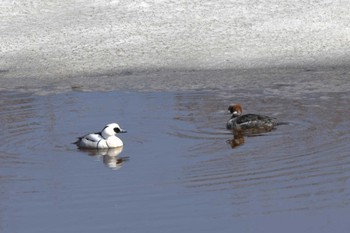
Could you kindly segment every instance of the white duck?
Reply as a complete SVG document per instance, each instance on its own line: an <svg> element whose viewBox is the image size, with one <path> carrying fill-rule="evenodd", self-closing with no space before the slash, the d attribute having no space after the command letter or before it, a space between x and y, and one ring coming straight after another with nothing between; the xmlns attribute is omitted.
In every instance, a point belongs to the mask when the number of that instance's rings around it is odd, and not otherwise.
<svg viewBox="0 0 350 233"><path fill-rule="evenodd" d="M102 131L98 133L94 133L88 134L79 138L74 144L76 144L79 148L86 149L99 149L114 148L123 146L123 142L115 135L118 133L124 133L128 132L120 128L120 126L116 123L112 123L107 125L106 125Z"/></svg>

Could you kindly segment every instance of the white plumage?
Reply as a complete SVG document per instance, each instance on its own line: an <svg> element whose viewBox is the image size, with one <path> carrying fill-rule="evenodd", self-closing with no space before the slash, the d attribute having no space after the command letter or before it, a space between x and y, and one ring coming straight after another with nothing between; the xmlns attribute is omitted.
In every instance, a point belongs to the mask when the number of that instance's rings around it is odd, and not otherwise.
<svg viewBox="0 0 350 233"><path fill-rule="evenodd" d="M123 142L115 135L118 133L126 133L126 131L120 128L120 126L116 123L112 123L107 125L106 125L102 131L98 133L93 133L85 135L81 137L75 142L73 143L76 144L79 148L86 149L99 149L114 148L123 146Z"/></svg>

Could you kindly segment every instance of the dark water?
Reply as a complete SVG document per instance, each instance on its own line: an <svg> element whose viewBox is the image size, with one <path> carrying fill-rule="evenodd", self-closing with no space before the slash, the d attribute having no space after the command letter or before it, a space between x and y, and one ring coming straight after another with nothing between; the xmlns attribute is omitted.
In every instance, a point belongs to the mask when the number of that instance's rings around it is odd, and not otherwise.
<svg viewBox="0 0 350 233"><path fill-rule="evenodd" d="M315 79L283 80L267 85L266 81L252 77L253 83L247 84L241 78L237 87L206 90L170 91L156 91L148 92L119 90L82 92L76 89L62 93L39 95L29 92L2 91L0 106L1 135L0 156L0 232L10 232L183 232L348 232L350 225L348 218L350 211L350 136L349 107L350 91L345 90L349 82L348 76ZM290 124L281 126L276 130L259 136L238 138L240 145L232 144L233 135L225 129L227 105L233 102L240 102L246 112L256 112L273 116ZM122 151L112 151L93 154L77 150L72 143L76 137L86 133L101 130L105 123L117 122L129 132L120 136L125 145Z"/></svg>

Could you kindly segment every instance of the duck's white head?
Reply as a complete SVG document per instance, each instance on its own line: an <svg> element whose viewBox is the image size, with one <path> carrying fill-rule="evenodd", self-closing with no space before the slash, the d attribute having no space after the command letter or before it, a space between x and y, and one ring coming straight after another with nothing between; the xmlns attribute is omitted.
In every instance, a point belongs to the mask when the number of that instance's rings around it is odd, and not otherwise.
<svg viewBox="0 0 350 233"><path fill-rule="evenodd" d="M124 133L128 132L122 129L121 128L117 123L112 123L107 125L106 125L104 129L103 129L101 133L103 138L108 138L108 137L116 135L118 133Z"/></svg>

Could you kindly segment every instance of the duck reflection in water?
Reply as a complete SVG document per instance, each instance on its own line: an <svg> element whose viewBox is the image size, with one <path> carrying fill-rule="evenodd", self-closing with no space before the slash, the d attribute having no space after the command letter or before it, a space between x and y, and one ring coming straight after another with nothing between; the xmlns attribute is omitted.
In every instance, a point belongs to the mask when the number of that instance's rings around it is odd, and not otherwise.
<svg viewBox="0 0 350 233"><path fill-rule="evenodd" d="M97 158L101 158L106 167L110 168L114 170L117 170L122 167L125 162L129 160L129 157L121 157L118 155L122 152L123 148L122 146L120 147L105 149L79 149L86 152L91 156L96 156Z"/></svg>
<svg viewBox="0 0 350 233"><path fill-rule="evenodd" d="M257 130L251 131L253 130L245 131L240 131L232 130L232 132L233 138L228 140L227 141L227 142L231 147L233 149L244 144L245 142L245 137L253 137L264 136L264 133L272 131L270 130L268 131L264 130Z"/></svg>
<svg viewBox="0 0 350 233"><path fill-rule="evenodd" d="M243 134L239 132L233 132L233 138L228 140L227 141L227 142L231 147L233 149L239 146L244 144L245 140Z"/></svg>

